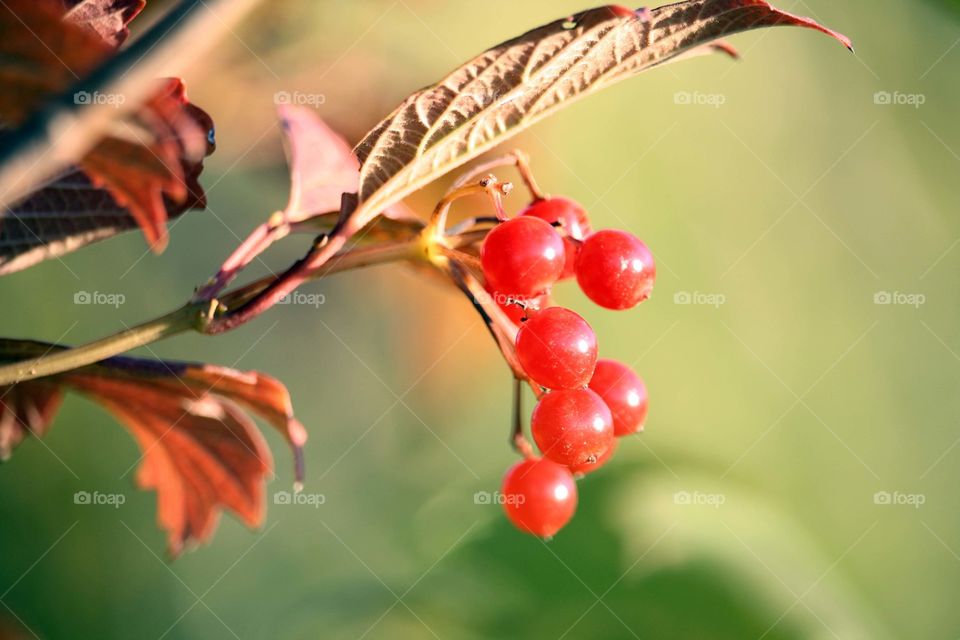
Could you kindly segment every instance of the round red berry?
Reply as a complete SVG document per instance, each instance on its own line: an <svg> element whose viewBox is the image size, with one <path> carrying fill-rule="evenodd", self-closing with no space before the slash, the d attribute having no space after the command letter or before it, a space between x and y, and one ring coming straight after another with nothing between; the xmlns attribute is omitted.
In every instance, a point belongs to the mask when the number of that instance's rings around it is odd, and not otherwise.
<svg viewBox="0 0 960 640"><path fill-rule="evenodd" d="M579 248L579 242L586 238L592 231L587 213L584 208L574 201L563 197L552 197L534 201L520 212L519 216L533 216L541 219L551 224L560 223L559 228L564 235L565 255L565 263L561 279L572 278L575 274L575 263Z"/></svg>
<svg viewBox="0 0 960 640"><path fill-rule="evenodd" d="M492 289L508 295L523 298L543 294L562 274L565 259L563 239L551 225L536 217L519 217L503 222L488 233L481 247L480 256L482 269L488 286Z"/></svg>
<svg viewBox="0 0 960 640"><path fill-rule="evenodd" d="M588 389L553 391L542 396L534 410L531 419L531 432L536 443L543 455L558 463L574 467L595 462L607 451L614 439L611 412L599 395Z"/></svg>
<svg viewBox="0 0 960 640"><path fill-rule="evenodd" d="M589 236L581 245L576 264L577 281L585 294L601 307L617 310L628 309L647 299L652 291L656 270L652 254L643 242L631 234L621 230L601 230Z"/></svg>
<svg viewBox="0 0 960 640"><path fill-rule="evenodd" d="M588 387L596 392L608 406L613 417L614 432L616 436L628 435L642 430L648 412L648 398L646 386L640 377L627 365L611 359L599 359Z"/></svg>
<svg viewBox="0 0 960 640"><path fill-rule="evenodd" d="M542 537L551 537L567 524L574 514L577 503L577 491L573 476L567 468L544 458L523 460L511 467L504 476L501 492L504 509L510 521L521 530Z"/></svg>
<svg viewBox="0 0 960 640"><path fill-rule="evenodd" d="M598 356L597 337L586 321L573 311L562 307L550 307L533 315L521 325L516 338L516 354L525 372L538 384L549 389L573 389L585 386L590 381Z"/></svg>

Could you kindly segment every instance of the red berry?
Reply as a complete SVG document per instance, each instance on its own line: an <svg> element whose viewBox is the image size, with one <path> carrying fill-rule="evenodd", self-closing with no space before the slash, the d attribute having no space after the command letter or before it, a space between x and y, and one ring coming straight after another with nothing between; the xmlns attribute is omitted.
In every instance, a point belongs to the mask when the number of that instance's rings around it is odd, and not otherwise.
<svg viewBox="0 0 960 640"><path fill-rule="evenodd" d="M577 475L584 475L592 472L598 469L607 463L613 456L618 446L618 442L615 438L610 447L592 463L586 463L569 467L571 472Z"/></svg>
<svg viewBox="0 0 960 640"><path fill-rule="evenodd" d="M563 240L551 225L535 217L522 217L505 221L490 231L485 238L480 251L481 265L488 287L508 295L522 298L541 294L553 284L562 273L565 258Z"/></svg>
<svg viewBox="0 0 960 640"><path fill-rule="evenodd" d="M592 376L598 355L596 335L585 320L573 311L560 307L550 307L535 314L522 324L516 338L516 353L525 372L538 384L549 389L575 389L585 386Z"/></svg>
<svg viewBox="0 0 960 640"><path fill-rule="evenodd" d="M552 391L541 397L531 416L531 432L536 443L543 455L558 463L574 467L595 462L607 451L614 439L611 412L599 395L588 389Z"/></svg>
<svg viewBox="0 0 960 640"><path fill-rule="evenodd" d="M532 460L528 459L517 463L508 470L504 477L501 489L504 509L511 522L521 530L542 537L552 537L573 517L577 503L577 490L572 474L567 468L544 458Z"/></svg>
<svg viewBox="0 0 960 640"><path fill-rule="evenodd" d="M602 359L597 362L595 371L588 387L596 392L609 407L613 417L614 432L616 436L628 435L642 430L648 412L648 399L646 386L640 377L627 365L611 359Z"/></svg>
<svg viewBox="0 0 960 640"><path fill-rule="evenodd" d="M575 201L561 197L554 197L534 201L520 212L519 216L531 216L539 218L551 224L561 223L560 228L565 235L564 241L565 249L565 261L563 273L560 279L566 279L574 276L576 257L579 250L579 242L586 238L592 231L586 211Z"/></svg>
<svg viewBox="0 0 960 640"><path fill-rule="evenodd" d="M628 309L647 299L652 291L656 273L655 264L651 253L644 243L630 233L617 230L603 230L590 235L581 245L576 264L576 276L581 289L589 298L602 307L617 310Z"/></svg>
<svg viewBox="0 0 960 640"><path fill-rule="evenodd" d="M497 292L489 289L487 290L492 299L515 325L519 326L524 320L540 310L548 307L551 303L549 294L545 294L530 298L520 298Z"/></svg>

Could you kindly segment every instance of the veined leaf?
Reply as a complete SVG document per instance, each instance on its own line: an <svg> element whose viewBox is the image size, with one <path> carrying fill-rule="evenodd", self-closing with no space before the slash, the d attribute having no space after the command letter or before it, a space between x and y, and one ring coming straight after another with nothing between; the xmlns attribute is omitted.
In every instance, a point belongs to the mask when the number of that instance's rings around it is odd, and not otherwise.
<svg viewBox="0 0 960 640"><path fill-rule="evenodd" d="M263 418L285 436L293 450L298 483L303 476L302 448L308 436L302 424L294 416L287 388L274 378L254 371L242 371L205 364L116 357L60 374L0 387L0 460L5 460L26 436L45 437L66 390L78 392L106 408L131 432L143 451L137 476L139 486L158 491L158 523L166 530L170 554L177 555L185 546L205 541L213 535L221 510L228 509L249 526L259 526L263 521L265 484L273 466L269 449L246 410ZM0 363L35 358L65 347L30 341L0 339Z"/></svg>
<svg viewBox="0 0 960 640"><path fill-rule="evenodd" d="M161 252L167 240L166 220L186 209L205 204L197 179L205 156L212 152L212 119L187 100L183 83L177 79L158 80L156 91L141 104L121 109L127 97L117 94L75 94L77 104L103 102L117 106L117 114L106 136L82 157L70 158L77 165L49 178L41 188L0 212L0 274L8 273L113 234L133 225L115 222L117 210L122 209L141 227L151 248ZM127 22L138 13L143 3L136 0L7 0L0 4L0 124L9 136L52 98L89 74L112 55L127 36ZM76 180L76 169L83 172L83 180ZM66 176L68 182L58 183L58 178ZM71 188L84 181L78 192Z"/></svg>
<svg viewBox="0 0 960 640"><path fill-rule="evenodd" d="M831 35L850 48L849 39L810 20L781 11L762 0L688 0L656 9L635 11L612 5L589 10L544 25L492 48L469 61L437 83L413 94L364 138L355 150L362 163L357 206L344 228L347 234L361 227L387 206L574 101L650 68L701 50L704 45L728 35L756 28L785 25L809 28Z"/></svg>

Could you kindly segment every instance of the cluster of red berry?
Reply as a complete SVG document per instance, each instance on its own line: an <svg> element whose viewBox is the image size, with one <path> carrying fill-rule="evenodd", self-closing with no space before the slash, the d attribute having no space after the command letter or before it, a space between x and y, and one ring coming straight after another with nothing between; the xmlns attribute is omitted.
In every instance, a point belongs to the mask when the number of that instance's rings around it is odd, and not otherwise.
<svg viewBox="0 0 960 640"><path fill-rule="evenodd" d="M655 263L646 245L632 234L618 230L592 231L584 208L566 198L537 199L516 217L504 221L488 233L481 247L480 258L487 288L510 319L519 326L515 344L517 360L536 389L542 391L531 418L531 432L542 457L530 453L507 471L502 484L503 504L509 518L519 529L545 538L554 535L572 518L577 502L575 476L594 471L610 459L616 448L616 437L641 431L648 410L645 384L631 368L615 360L599 359L597 337L588 323L573 310L550 305L549 290L556 281L575 277L581 289L592 301L605 308L620 310L634 307L649 297L655 280Z"/></svg>

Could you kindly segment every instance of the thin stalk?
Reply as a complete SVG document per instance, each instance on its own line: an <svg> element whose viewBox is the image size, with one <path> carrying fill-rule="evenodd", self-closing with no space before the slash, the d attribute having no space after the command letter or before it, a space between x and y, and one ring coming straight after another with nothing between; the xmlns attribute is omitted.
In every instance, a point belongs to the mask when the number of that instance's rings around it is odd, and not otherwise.
<svg viewBox="0 0 960 640"><path fill-rule="evenodd" d="M219 309L239 307L254 299L274 281L274 277L267 277L225 294L217 300L192 302L168 314L93 342L61 351L51 352L43 356L0 366L0 385L6 385L72 370L190 330L208 334L214 312ZM349 250L331 259L323 273L313 274L315 278L343 271L394 261L416 259L420 248L419 238L402 242Z"/></svg>
<svg viewBox="0 0 960 640"><path fill-rule="evenodd" d="M130 350L195 328L203 315L201 306L189 304L173 312L99 340L74 348L51 352L41 357L14 363L0 367L0 385L13 384L78 368Z"/></svg>
<svg viewBox="0 0 960 640"><path fill-rule="evenodd" d="M524 435L523 430L523 405L522 398L523 386L523 381L518 378L513 378L513 426L511 432L510 443L513 448L527 459L532 459L536 457L533 448Z"/></svg>
<svg viewBox="0 0 960 640"><path fill-rule="evenodd" d="M524 371L516 355L515 344L518 329L509 319L479 282L464 265L453 259L445 258L440 262L433 262L436 266L445 272L468 299L480 315L502 354L514 377L527 383L537 398L541 397L544 392Z"/></svg>
<svg viewBox="0 0 960 640"><path fill-rule="evenodd" d="M495 176L489 175L476 182L464 185L450 191L439 201L432 214L426 232L427 237L443 237L446 233L446 221L451 206L456 200L473 195L484 194L490 197L494 206L498 221L505 219L506 213L502 205L502 197L510 193L512 186L510 182L500 183Z"/></svg>
<svg viewBox="0 0 960 640"><path fill-rule="evenodd" d="M455 190L484 175L488 174L495 169L507 166L515 166L527 189L534 200L543 200L548 196L540 189L533 175L529 162L529 156L521 150L517 149L507 154L493 159L485 163L476 166L458 177L451 187L451 191Z"/></svg>

